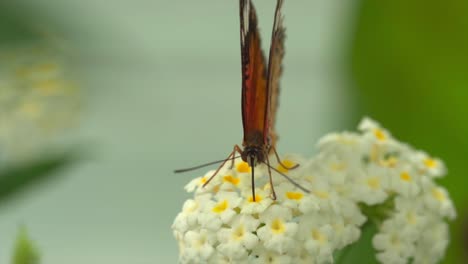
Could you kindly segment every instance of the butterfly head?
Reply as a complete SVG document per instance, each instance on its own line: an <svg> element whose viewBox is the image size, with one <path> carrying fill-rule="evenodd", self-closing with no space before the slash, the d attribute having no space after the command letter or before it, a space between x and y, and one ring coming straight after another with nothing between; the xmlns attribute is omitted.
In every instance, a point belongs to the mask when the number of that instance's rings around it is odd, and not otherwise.
<svg viewBox="0 0 468 264"><path fill-rule="evenodd" d="M263 162L265 160L265 156L264 151L262 148L255 146L247 146L242 153L241 158L242 156L242 160L248 163L250 167L254 167L259 163Z"/></svg>

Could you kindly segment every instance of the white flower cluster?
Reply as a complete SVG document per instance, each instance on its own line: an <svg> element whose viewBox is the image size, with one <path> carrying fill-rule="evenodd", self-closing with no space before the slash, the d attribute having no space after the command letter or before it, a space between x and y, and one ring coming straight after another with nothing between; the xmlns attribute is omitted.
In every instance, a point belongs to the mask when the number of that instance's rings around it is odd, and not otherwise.
<svg viewBox="0 0 468 264"><path fill-rule="evenodd" d="M333 253L359 240L362 225L369 219L378 224L378 231L373 240L378 260L383 263L406 263L411 259L416 263L434 263L441 259L448 242L448 229L444 218L455 218L455 211L446 191L434 183L433 179L445 175L445 168L442 162L393 139L387 131L371 120L365 118L359 126L360 133L342 133L330 134L319 140L319 154L308 161L296 156L288 156L282 161L288 168L300 163L298 168L289 171L279 164L270 164L310 191L306 193L295 187L279 174L273 172L277 200L271 199L271 187L268 181L268 168L264 165L255 166L256 197L254 202L251 192L251 168L238 158L231 169L229 161L206 187L201 187L213 173L213 170L186 185L186 190L194 193L194 198L187 200L174 222L172 228L180 249L180 263L330 263L334 261ZM367 213L385 211L384 215Z"/></svg>
<svg viewBox="0 0 468 264"><path fill-rule="evenodd" d="M58 51L48 45L31 43L22 45L0 47L0 168L5 165L28 160L42 151L47 142L57 137L57 133L72 124L76 118L79 99L77 89L69 79L64 66L63 58Z"/></svg>

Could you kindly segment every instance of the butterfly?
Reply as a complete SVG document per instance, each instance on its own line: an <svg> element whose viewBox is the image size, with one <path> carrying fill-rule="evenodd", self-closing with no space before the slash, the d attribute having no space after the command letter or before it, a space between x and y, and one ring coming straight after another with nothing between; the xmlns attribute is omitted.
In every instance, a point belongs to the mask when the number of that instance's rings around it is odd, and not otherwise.
<svg viewBox="0 0 468 264"><path fill-rule="evenodd" d="M289 170L296 168L299 164L289 168L281 162L275 147L278 137L274 129L278 105L279 83L282 70L282 62L285 51L284 47L285 31L281 9L283 5L283 0L277 0L274 19L269 56L268 65L266 63L264 54L261 48L261 40L259 32L256 11L250 0L239 0L240 18L240 31L242 86L242 109L243 137L242 148L236 144L226 159L188 169L175 171L181 172L220 162L222 163L203 186L207 185L230 159L232 168L237 152L243 161L248 163L251 168L252 198L255 202L255 186L254 175L255 167L261 163L266 164L268 168L272 199L277 199L271 175L272 169L284 177L294 185L304 191L309 192L293 180L270 165L269 156L274 153L279 165Z"/></svg>

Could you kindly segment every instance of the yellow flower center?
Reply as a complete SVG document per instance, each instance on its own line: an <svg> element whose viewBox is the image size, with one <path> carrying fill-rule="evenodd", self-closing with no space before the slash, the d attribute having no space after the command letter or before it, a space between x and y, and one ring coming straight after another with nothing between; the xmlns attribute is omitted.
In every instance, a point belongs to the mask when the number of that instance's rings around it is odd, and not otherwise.
<svg viewBox="0 0 468 264"><path fill-rule="evenodd" d="M56 93L59 92L61 87L62 87L58 81L54 80L45 80L47 81L42 81L37 83L36 86L37 89L42 92L43 95L51 95Z"/></svg>
<svg viewBox="0 0 468 264"><path fill-rule="evenodd" d="M245 231L243 226L240 226L238 227L234 230L232 234L232 238L237 241L242 239L244 237Z"/></svg>
<svg viewBox="0 0 468 264"><path fill-rule="evenodd" d="M229 204L227 200L222 200L224 201L221 201L214 206L212 210L214 213L218 213L218 214L223 212L228 208Z"/></svg>
<svg viewBox="0 0 468 264"><path fill-rule="evenodd" d="M186 209L188 213L192 213L197 212L195 211L199 208L199 204L198 203L194 203L190 206L186 208L188 209Z"/></svg>
<svg viewBox="0 0 468 264"><path fill-rule="evenodd" d="M397 165L398 161L399 160L395 157L390 157L386 159L380 161L380 164L385 167L395 167Z"/></svg>
<svg viewBox="0 0 468 264"><path fill-rule="evenodd" d="M380 129L376 128L375 130L374 128L374 134L377 139L383 141L386 139L386 136L384 132Z"/></svg>
<svg viewBox="0 0 468 264"><path fill-rule="evenodd" d="M412 179L409 173L405 171L401 173L400 176L401 180L408 182L410 182Z"/></svg>
<svg viewBox="0 0 468 264"><path fill-rule="evenodd" d="M240 179L232 176L233 175L227 175L223 177L223 180L226 182L228 182L234 185L238 185L238 184L240 181Z"/></svg>
<svg viewBox="0 0 468 264"><path fill-rule="evenodd" d="M206 236L202 236L197 240L195 241L194 246L198 249L199 249L203 246L204 246L207 241L207 240Z"/></svg>
<svg viewBox="0 0 468 264"><path fill-rule="evenodd" d="M337 171L344 171L342 170L346 169L346 164L344 163L339 162L341 163L335 163L331 164L330 168L332 169L330 170Z"/></svg>
<svg viewBox="0 0 468 264"><path fill-rule="evenodd" d="M317 241L321 243L322 245L327 240L326 236L319 231L320 230L314 229L312 231L312 238Z"/></svg>
<svg viewBox="0 0 468 264"><path fill-rule="evenodd" d="M26 102L20 107L19 111L23 114L31 118L33 118L37 117L41 114L42 110L41 106L37 103L33 102Z"/></svg>
<svg viewBox="0 0 468 264"><path fill-rule="evenodd" d="M207 178L206 177L202 177L201 179L200 177L200 184L203 184L207 182Z"/></svg>
<svg viewBox="0 0 468 264"><path fill-rule="evenodd" d="M318 197L322 199L328 199L329 195L329 193L328 192L320 191L315 191L314 194Z"/></svg>
<svg viewBox="0 0 468 264"><path fill-rule="evenodd" d="M255 201L253 200L253 196L252 195L248 197L248 201L252 203L253 202L259 203L258 202L262 201L263 197L258 194L255 194Z"/></svg>
<svg viewBox="0 0 468 264"><path fill-rule="evenodd" d="M311 175L306 175L308 176L304 176L303 179L308 182L313 183L315 181L315 177Z"/></svg>
<svg viewBox="0 0 468 264"><path fill-rule="evenodd" d="M286 159L282 161L283 167L280 163L277 167L277 170L283 173L287 173L290 167L291 168L293 167L297 164L292 161L287 159Z"/></svg>
<svg viewBox="0 0 468 264"><path fill-rule="evenodd" d="M376 162L378 160L379 152L380 152L379 148L377 144L373 144L370 151L370 157L369 157L371 161Z"/></svg>
<svg viewBox="0 0 468 264"><path fill-rule="evenodd" d="M238 172L243 173L247 173L251 171L251 169L247 162L246 162L243 161L238 164L237 164L236 168Z"/></svg>
<svg viewBox="0 0 468 264"><path fill-rule="evenodd" d="M370 188L375 190L380 188L380 179L377 177L371 177L367 179L367 184Z"/></svg>
<svg viewBox="0 0 468 264"><path fill-rule="evenodd" d="M281 234L285 232L285 228L284 224L281 220L277 218L271 224L271 229L274 234Z"/></svg>
<svg viewBox="0 0 468 264"><path fill-rule="evenodd" d="M409 223L413 225L416 224L417 220L416 215L412 212L408 212L407 217L406 216L408 223Z"/></svg>
<svg viewBox="0 0 468 264"><path fill-rule="evenodd" d="M56 71L58 69L58 65L54 63L44 63L40 65L38 65L36 66L36 70L40 72L47 73L52 71Z"/></svg>
<svg viewBox="0 0 468 264"><path fill-rule="evenodd" d="M439 202L445 201L446 198L444 193L439 189L438 188L434 188L432 191L432 195L439 201L441 201Z"/></svg>
<svg viewBox="0 0 468 264"><path fill-rule="evenodd" d="M301 200L303 198L303 194L299 192L286 192L286 196L288 199L295 200Z"/></svg>
<svg viewBox="0 0 468 264"><path fill-rule="evenodd" d="M435 168L437 165L437 161L433 159L429 158L428 158L424 160L424 163L426 167L431 168Z"/></svg>
<svg viewBox="0 0 468 264"><path fill-rule="evenodd" d="M396 234L392 234L390 239L390 243L394 245L395 246L399 245L400 243L400 239Z"/></svg>

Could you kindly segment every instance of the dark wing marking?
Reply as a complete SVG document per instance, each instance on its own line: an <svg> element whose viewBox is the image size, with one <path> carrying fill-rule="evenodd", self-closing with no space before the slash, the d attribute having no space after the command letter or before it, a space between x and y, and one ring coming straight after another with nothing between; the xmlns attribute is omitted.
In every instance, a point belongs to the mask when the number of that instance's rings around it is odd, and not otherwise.
<svg viewBox="0 0 468 264"><path fill-rule="evenodd" d="M244 134L244 144L255 145L264 145L267 141L265 128L267 128L265 123L267 119L268 99L268 92L267 87L265 59L261 47L261 42L257 24L257 19L255 10L250 0L240 0L240 30L241 46L242 68L242 114Z"/></svg>
<svg viewBox="0 0 468 264"><path fill-rule="evenodd" d="M279 86L280 79L282 72L282 62L285 51L284 47L285 29L283 26L283 18L281 13L281 9L283 2L282 0L278 0L275 13L269 57L268 72L267 74L268 78L267 86L269 95L267 121L264 123L269 127L263 130L269 133L270 142L271 146L275 146L278 137L275 131L276 114L278 106Z"/></svg>

